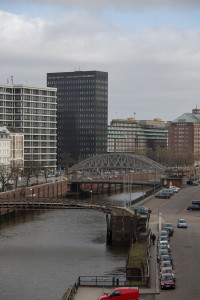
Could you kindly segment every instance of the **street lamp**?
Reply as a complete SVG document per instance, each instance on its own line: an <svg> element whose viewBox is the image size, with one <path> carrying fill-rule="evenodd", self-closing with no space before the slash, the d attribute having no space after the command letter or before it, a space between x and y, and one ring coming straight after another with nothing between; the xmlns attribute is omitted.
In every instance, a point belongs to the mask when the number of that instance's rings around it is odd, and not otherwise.
<svg viewBox="0 0 200 300"><path fill-rule="evenodd" d="M90 190L91 196L91 203L92 201L92 192L94 191Z"/></svg>
<svg viewBox="0 0 200 300"><path fill-rule="evenodd" d="M162 213L159 213L159 232L160 232L162 228L161 229L162 225Z"/></svg>

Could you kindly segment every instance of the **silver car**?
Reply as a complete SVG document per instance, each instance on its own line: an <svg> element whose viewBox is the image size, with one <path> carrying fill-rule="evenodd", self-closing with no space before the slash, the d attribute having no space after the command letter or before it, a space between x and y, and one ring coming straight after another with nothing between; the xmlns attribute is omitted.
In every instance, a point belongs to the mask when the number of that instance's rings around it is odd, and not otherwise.
<svg viewBox="0 0 200 300"><path fill-rule="evenodd" d="M184 219L178 219L177 226L179 228L187 228L187 221Z"/></svg>

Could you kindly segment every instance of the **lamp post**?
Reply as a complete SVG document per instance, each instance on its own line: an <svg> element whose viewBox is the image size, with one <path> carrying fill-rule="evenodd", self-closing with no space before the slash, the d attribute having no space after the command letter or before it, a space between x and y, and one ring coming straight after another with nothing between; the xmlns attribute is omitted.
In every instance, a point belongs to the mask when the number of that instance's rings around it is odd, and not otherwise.
<svg viewBox="0 0 200 300"><path fill-rule="evenodd" d="M91 203L92 201L92 192L94 191L90 190L91 196Z"/></svg>
<svg viewBox="0 0 200 300"><path fill-rule="evenodd" d="M159 233L161 231L162 223L162 213L159 213Z"/></svg>

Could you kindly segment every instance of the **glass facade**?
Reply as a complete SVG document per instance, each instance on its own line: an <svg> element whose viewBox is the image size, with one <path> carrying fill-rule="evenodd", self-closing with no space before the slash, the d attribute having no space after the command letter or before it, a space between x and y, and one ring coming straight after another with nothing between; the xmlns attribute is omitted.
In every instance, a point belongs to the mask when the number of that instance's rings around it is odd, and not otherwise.
<svg viewBox="0 0 200 300"><path fill-rule="evenodd" d="M77 161L99 154L107 153L107 133L108 111L108 72L90 71L74 71L76 72L52 73L47 73L47 87L57 87L57 123L58 145L58 164L62 164L62 155L65 153L70 153L72 157Z"/></svg>
<svg viewBox="0 0 200 300"><path fill-rule="evenodd" d="M57 140L57 135L56 131L57 125L57 90L54 88L47 88L33 87L21 85L0 85L0 122L8 126L19 128L24 134L24 165L28 161L36 161L41 163L45 166L54 169L56 168Z"/></svg>

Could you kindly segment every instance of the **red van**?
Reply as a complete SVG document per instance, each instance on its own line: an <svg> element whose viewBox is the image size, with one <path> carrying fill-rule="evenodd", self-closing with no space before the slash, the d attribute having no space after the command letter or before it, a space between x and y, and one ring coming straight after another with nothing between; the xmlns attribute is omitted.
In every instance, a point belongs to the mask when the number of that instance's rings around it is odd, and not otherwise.
<svg viewBox="0 0 200 300"><path fill-rule="evenodd" d="M120 287L116 288L111 292L107 294L100 296L99 300L110 300L108 299L117 300L139 300L139 289L136 287Z"/></svg>

